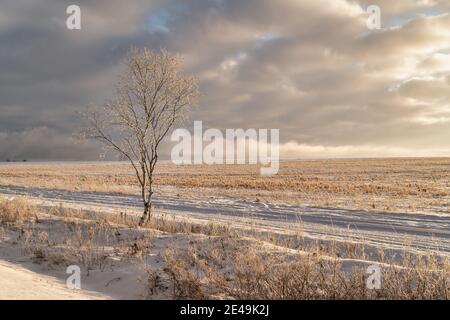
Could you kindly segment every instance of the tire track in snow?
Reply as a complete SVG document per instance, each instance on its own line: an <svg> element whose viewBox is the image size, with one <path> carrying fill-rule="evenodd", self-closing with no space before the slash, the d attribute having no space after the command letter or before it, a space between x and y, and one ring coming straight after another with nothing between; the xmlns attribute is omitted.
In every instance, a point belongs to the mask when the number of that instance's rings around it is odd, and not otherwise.
<svg viewBox="0 0 450 320"><path fill-rule="evenodd" d="M292 225L299 224L309 233L326 237L327 235L340 238L349 237L382 245L387 245L391 244L402 245L409 239L413 240L413 245L423 249L436 248L443 252L450 253L450 214L398 213L371 212L352 210L284 205L263 203L228 197L189 198L177 197L154 197L154 207L186 216L191 216L197 219L232 222L241 219L249 219L258 224L258 228L273 228L289 230ZM16 186L0 186L0 194L8 196L25 196L55 202L61 202L79 204L90 206L94 205L121 209L132 208L136 211L140 210L141 204L139 196L108 193L62 190L39 188L31 188Z"/></svg>

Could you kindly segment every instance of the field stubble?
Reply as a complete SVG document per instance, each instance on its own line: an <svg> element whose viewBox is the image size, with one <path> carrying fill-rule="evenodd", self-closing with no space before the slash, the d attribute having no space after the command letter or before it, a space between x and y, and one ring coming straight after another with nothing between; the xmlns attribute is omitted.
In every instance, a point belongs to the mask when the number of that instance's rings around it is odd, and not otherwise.
<svg viewBox="0 0 450 320"><path fill-rule="evenodd" d="M278 175L267 177L260 176L258 166L244 165L188 165L178 166L167 163L161 163L158 168L155 179L157 195L183 194L183 196L194 196L200 193L204 196L225 195L267 202L361 210L393 212L439 212L450 213L450 158L428 158L426 159L379 159L345 160L289 161L282 161ZM16 164L0 166L0 185L9 185L70 190L104 192L115 192L127 194L136 194L138 189L132 170L128 164L120 163L49 163L45 164Z"/></svg>

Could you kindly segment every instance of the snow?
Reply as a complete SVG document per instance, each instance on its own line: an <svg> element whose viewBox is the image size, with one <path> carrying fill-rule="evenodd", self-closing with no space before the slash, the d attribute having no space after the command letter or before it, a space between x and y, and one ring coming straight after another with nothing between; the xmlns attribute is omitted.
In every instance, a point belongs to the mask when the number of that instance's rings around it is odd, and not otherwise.
<svg viewBox="0 0 450 320"><path fill-rule="evenodd" d="M235 227L256 229L260 231L270 231L282 234L300 230L310 238L332 241L347 241L351 239L357 242L363 242L369 246L399 249L404 248L406 243L411 243L414 248L428 252L433 249L444 255L450 255L450 213L391 213L360 211L335 208L326 208L273 204L222 196L212 197L189 197L165 196L155 198L153 202L156 209L160 212L168 213L178 218L186 218L197 221L231 224ZM30 188L15 186L0 186L0 194L9 197L23 196L38 204L48 206L62 204L67 207L101 211L124 212L139 214L141 210L140 196L108 193Z"/></svg>
<svg viewBox="0 0 450 320"><path fill-rule="evenodd" d="M157 215L169 215L175 219L186 220L192 222L232 224L234 228L243 232L273 235L285 237L301 234L304 241L318 240L325 242L351 242L363 245L374 252L380 249L396 252L407 249L412 251L428 253L433 252L443 256L450 256L450 213L392 213L374 212L265 203L224 196L208 197L198 195L194 197L158 196L153 200ZM144 282L145 273L141 266L119 261L114 262L114 267L107 270L90 272L80 291L67 289L65 285L66 274L60 270L49 270L25 260L19 252L0 246L0 299L90 299L130 299L143 298L145 293ZM13 186L0 186L0 195L9 198L23 197L40 206L62 206L70 208L116 213L141 214L140 196L109 193L75 191ZM173 245L174 235L170 237L158 237L155 246L161 250L169 244ZM356 263L370 265L370 261L343 259L344 266L350 268ZM150 257L151 268L162 268L155 257ZM157 296L152 298L166 298Z"/></svg>
<svg viewBox="0 0 450 320"><path fill-rule="evenodd" d="M107 296L83 290L72 290L67 288L64 282L56 278L31 271L19 265L0 260L0 300L15 300L19 298L26 300L57 300L76 299L80 300L89 299L107 299Z"/></svg>

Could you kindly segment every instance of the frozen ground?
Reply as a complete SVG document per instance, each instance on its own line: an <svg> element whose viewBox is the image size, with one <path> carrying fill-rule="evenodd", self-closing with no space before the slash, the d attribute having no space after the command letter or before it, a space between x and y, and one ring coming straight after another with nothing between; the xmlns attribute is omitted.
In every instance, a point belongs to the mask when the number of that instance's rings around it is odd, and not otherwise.
<svg viewBox="0 0 450 320"><path fill-rule="evenodd" d="M425 252L436 251L443 255L450 256L450 213L392 213L357 211L331 208L306 207L286 205L278 205L223 196L211 197L199 197L168 196L155 198L154 205L158 212L172 214L180 219L187 218L197 221L210 221L231 224L235 227L281 235L301 232L303 236L309 239L317 239L325 241L349 241L363 244L368 247L387 249L402 249L406 247ZM59 190L0 185L0 194L9 198L23 196L39 205L52 206L61 205L74 208L120 212L125 212L139 215L141 204L138 196L108 193Z"/></svg>
<svg viewBox="0 0 450 320"><path fill-rule="evenodd" d="M67 288L62 280L35 272L21 266L16 263L12 263L0 260L0 299L14 300L18 298L28 300L38 299L43 300L56 300L75 299L79 300L90 299L105 299L107 296L83 290L71 290Z"/></svg>
<svg viewBox="0 0 450 320"><path fill-rule="evenodd" d="M187 235L164 235L155 231L155 237L152 241L152 253L145 256L146 265L140 257L135 259L112 253L108 254L103 267L96 267L88 270L86 266L80 265L80 279L81 289L69 289L66 285L66 281L69 276L66 272L68 265L79 264L57 259L52 263L45 258L38 258L34 255L26 252L24 246L18 241L21 231L12 229L3 230L0 236L0 300L48 300L59 300L74 299L78 300L117 299L141 299L147 297L146 282L147 277L145 268L149 267L153 270L161 270L165 267L161 260L161 255L168 246L183 248L187 246ZM33 227L38 232L51 230L51 236L52 240L61 239L67 239L68 235L65 223L60 220L53 220L47 216L40 216L39 223ZM120 230L120 238L133 237L139 234L138 230L124 228ZM151 295L153 299L171 298L158 293ZM102 247L107 248L109 244L103 241Z"/></svg>

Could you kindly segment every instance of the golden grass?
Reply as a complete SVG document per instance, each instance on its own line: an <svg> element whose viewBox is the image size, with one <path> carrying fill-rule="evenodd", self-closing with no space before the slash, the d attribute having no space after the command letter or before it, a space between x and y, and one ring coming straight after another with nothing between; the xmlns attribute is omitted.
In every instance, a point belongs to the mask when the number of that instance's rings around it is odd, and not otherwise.
<svg viewBox="0 0 450 320"><path fill-rule="evenodd" d="M78 210L69 210L62 208L39 208L22 199L8 200L0 198L0 225L5 235L8 230L12 233L11 243L21 246L24 256L30 256L35 262L53 265L61 265L80 264L88 271L95 269L103 270L110 262L111 257L133 258L136 254L135 247L137 242L145 242L150 237L149 230L139 230L129 227L130 223L135 226L137 222L120 221L118 217L111 217L110 221L106 216L89 213ZM140 245L141 251L144 246Z"/></svg>
<svg viewBox="0 0 450 320"><path fill-rule="evenodd" d="M197 196L201 190L203 196L225 195L236 196L253 200L315 206L382 211L409 211L450 212L450 158L427 158L425 159L374 159L352 160L288 161L283 161L278 175L267 177L260 176L258 166L244 165L190 165L178 166L166 163L159 164L155 179L157 195L173 195L177 193L187 196ZM138 189L132 170L127 164L99 164L72 163L64 164L13 164L0 167L0 185L9 185L100 192L137 193ZM173 186L174 188L165 188L161 186Z"/></svg>
<svg viewBox="0 0 450 320"><path fill-rule="evenodd" d="M22 223L32 217L36 217L36 208L24 200L23 199L19 199L12 201L7 201L0 198L0 225L13 226L18 223Z"/></svg>
<svg viewBox="0 0 450 320"><path fill-rule="evenodd" d="M192 243L188 250L168 249L165 255L166 265L165 271L169 276L173 297L200 299L215 298L238 299L283 299L287 300L326 299L450 299L450 262L431 255L424 256L406 255L399 261L385 261L381 267L381 288L377 290L369 289L366 284L367 280L367 265L355 265L349 270L344 270L342 260L336 257L332 258L308 252L300 254L271 251L252 242L236 238L221 237ZM148 276L155 276L151 272Z"/></svg>

